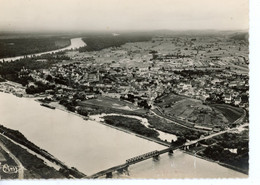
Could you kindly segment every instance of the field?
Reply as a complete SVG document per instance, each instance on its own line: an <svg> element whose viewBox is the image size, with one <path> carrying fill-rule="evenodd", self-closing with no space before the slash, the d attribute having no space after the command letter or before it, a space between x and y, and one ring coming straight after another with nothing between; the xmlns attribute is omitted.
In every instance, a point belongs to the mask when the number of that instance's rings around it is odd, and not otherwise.
<svg viewBox="0 0 260 185"><path fill-rule="evenodd" d="M202 101L189 98L186 97L173 94L168 94L170 95L163 96L159 98L156 100L156 104L159 108L162 113L168 117L176 118L187 122L187 123L210 127L219 126L223 126L223 127L230 122L229 117L225 117L230 113L227 113L215 108L208 105L204 105Z"/></svg>
<svg viewBox="0 0 260 185"><path fill-rule="evenodd" d="M112 108L125 110L134 111L138 109L140 109L132 104L132 103L125 101L114 98L106 97L101 97L101 96L94 99L84 100L86 101L81 102L81 104L90 105L99 105L105 107L110 107Z"/></svg>
<svg viewBox="0 0 260 185"><path fill-rule="evenodd" d="M229 105L223 104L214 104L210 106L213 107L220 111L228 120L229 122L233 122L239 118L243 113L243 110L240 108L234 107Z"/></svg>
<svg viewBox="0 0 260 185"><path fill-rule="evenodd" d="M132 110L127 107L123 105L118 106L120 102L123 103L124 103L124 101L120 101L115 99L115 101L112 101L110 104L109 101L100 101L99 97L97 100L93 99L91 100L87 100L80 102L77 103L77 107L78 105L82 111L83 109L83 112L88 112L88 114L92 115L104 113L110 114L108 113L115 113L129 115L134 115L144 117L147 113L147 111L143 109L132 109ZM103 98L102 96L101 100ZM113 104L115 105L112 105Z"/></svg>
<svg viewBox="0 0 260 185"><path fill-rule="evenodd" d="M27 38L18 38L4 39L0 39L0 58L11 57L24 55L28 55L30 54L43 52L58 49L63 48L70 45L71 43L69 38L53 37L31 37Z"/></svg>

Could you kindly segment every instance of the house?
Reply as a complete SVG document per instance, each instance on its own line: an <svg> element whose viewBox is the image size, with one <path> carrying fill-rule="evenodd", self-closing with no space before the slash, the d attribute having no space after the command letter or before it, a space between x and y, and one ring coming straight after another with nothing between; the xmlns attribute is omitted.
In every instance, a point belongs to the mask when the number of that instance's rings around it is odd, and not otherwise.
<svg viewBox="0 0 260 185"><path fill-rule="evenodd" d="M192 88L191 84L183 84L182 90L183 88L183 90L187 90L191 88Z"/></svg>
<svg viewBox="0 0 260 185"><path fill-rule="evenodd" d="M217 78L214 78L211 82L213 85L218 84L222 81L221 80Z"/></svg>
<svg viewBox="0 0 260 185"><path fill-rule="evenodd" d="M88 81L93 82L99 81L99 73L93 73L95 72L88 74Z"/></svg>
<svg viewBox="0 0 260 185"><path fill-rule="evenodd" d="M233 81L229 83L228 86L231 87L235 87L239 84L238 83L237 81Z"/></svg>
<svg viewBox="0 0 260 185"><path fill-rule="evenodd" d="M210 97L210 95L205 93L202 94L202 99L205 100Z"/></svg>
<svg viewBox="0 0 260 185"><path fill-rule="evenodd" d="M225 103L230 104L232 99L230 94L225 94L224 99Z"/></svg>
<svg viewBox="0 0 260 185"><path fill-rule="evenodd" d="M92 99L97 97L93 94L86 94L85 97L87 99Z"/></svg>
<svg viewBox="0 0 260 185"><path fill-rule="evenodd" d="M235 100L234 104L237 105L239 105L241 102L241 97L236 97Z"/></svg>

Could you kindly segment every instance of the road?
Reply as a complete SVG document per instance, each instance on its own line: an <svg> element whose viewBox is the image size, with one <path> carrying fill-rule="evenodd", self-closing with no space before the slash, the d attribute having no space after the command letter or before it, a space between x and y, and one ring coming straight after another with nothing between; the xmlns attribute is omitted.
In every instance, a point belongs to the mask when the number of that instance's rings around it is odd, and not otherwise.
<svg viewBox="0 0 260 185"><path fill-rule="evenodd" d="M249 123L246 123L244 124L234 128L232 128L222 131L209 135L199 139L190 141L185 143L185 145L189 145L195 143L196 143L203 140L209 139L216 136L223 134L227 132L238 130L240 130L240 129L249 125Z"/></svg>
<svg viewBox="0 0 260 185"><path fill-rule="evenodd" d="M23 179L24 177L24 168L21 162L7 149L2 142L0 142L0 146L5 152L9 154L10 157L14 160L17 165L18 169L18 179Z"/></svg>
<svg viewBox="0 0 260 185"><path fill-rule="evenodd" d="M176 122L164 117L157 114L152 110L151 109L152 114L153 114L158 117L167 121L175 124L183 127L189 129L196 131L197 131L206 132L204 133L209 132L201 129L198 129L186 126L182 124Z"/></svg>

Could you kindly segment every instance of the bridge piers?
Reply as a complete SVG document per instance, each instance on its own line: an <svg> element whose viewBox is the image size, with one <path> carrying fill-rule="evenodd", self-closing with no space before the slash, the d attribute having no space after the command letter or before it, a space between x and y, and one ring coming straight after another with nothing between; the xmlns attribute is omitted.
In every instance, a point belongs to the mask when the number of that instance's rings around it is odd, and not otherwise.
<svg viewBox="0 0 260 185"><path fill-rule="evenodd" d="M153 158L153 159L158 160L159 160L159 153L158 155L154 155Z"/></svg>
<svg viewBox="0 0 260 185"><path fill-rule="evenodd" d="M106 178L112 178L113 177L112 172L108 172L107 174L106 172Z"/></svg>
<svg viewBox="0 0 260 185"><path fill-rule="evenodd" d="M173 150L169 150L168 155L173 155Z"/></svg>
<svg viewBox="0 0 260 185"><path fill-rule="evenodd" d="M123 173L124 169L122 168L118 169L117 168L117 172L121 174Z"/></svg>
<svg viewBox="0 0 260 185"><path fill-rule="evenodd" d="M128 164L127 166L117 169L117 173L118 172L122 174L124 171L128 171L128 166L129 168Z"/></svg>

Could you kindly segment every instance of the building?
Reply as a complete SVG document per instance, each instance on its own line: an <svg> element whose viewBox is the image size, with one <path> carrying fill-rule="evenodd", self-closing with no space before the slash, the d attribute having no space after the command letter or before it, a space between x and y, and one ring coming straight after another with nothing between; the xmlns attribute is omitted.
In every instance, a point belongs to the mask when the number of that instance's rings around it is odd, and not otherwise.
<svg viewBox="0 0 260 185"><path fill-rule="evenodd" d="M232 99L231 95L229 94L225 94L224 99L225 103L230 104Z"/></svg>
<svg viewBox="0 0 260 185"><path fill-rule="evenodd" d="M234 104L237 105L239 105L241 102L241 97L236 97L235 100Z"/></svg>

